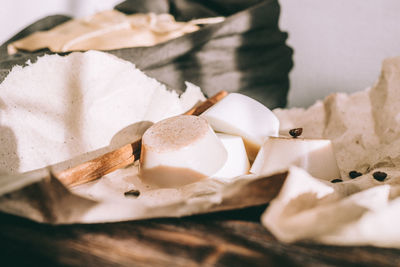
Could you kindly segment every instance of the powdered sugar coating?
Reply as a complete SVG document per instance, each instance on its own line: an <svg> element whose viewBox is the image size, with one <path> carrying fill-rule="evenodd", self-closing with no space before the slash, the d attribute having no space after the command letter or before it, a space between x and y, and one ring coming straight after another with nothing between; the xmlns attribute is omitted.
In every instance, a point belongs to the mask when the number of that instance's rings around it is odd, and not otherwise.
<svg viewBox="0 0 400 267"><path fill-rule="evenodd" d="M164 152L178 150L196 142L206 135L209 130L209 126L206 120L200 117L189 115L179 115L166 119L155 124L148 129L143 136L142 141L143 146L154 151L160 152Z"/></svg>

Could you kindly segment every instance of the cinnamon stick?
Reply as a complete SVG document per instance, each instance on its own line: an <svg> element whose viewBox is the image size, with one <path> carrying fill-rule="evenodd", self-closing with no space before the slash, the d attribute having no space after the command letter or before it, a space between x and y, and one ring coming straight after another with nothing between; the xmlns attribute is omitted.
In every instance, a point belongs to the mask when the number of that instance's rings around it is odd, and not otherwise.
<svg viewBox="0 0 400 267"><path fill-rule="evenodd" d="M55 174L55 175L65 186L75 186L95 180L103 176L120 168L123 168L133 163L140 155L141 139L139 139L132 143L105 154L99 157ZM199 115L226 96L228 94L225 90L220 92L203 102L199 105L184 113L186 115Z"/></svg>
<svg viewBox="0 0 400 267"><path fill-rule="evenodd" d="M183 114L185 115L195 115L197 116L201 114L213 105L215 104L222 99L228 94L228 92L223 90L219 92L210 98L203 102L199 105L194 107L188 111Z"/></svg>

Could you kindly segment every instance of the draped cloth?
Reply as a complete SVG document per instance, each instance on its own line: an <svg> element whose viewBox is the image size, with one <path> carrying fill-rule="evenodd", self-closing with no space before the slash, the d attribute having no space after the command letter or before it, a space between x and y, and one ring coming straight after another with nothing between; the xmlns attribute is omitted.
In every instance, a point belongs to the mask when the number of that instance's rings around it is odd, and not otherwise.
<svg viewBox="0 0 400 267"><path fill-rule="evenodd" d="M171 89L181 93L185 86L184 82L188 81L201 87L206 96L210 96L221 90L242 93L256 99L270 108L282 107L286 105L289 86L289 80L288 75L293 65L292 58L292 49L285 44L288 35L280 30L278 24L280 9L277 0L214 0L210 1L192 0L177 0L173 1L161 0L146 1L142 0L127 0L114 8L127 14L154 12L158 14L163 13L173 14L177 21L187 21L198 18L222 16L227 17L223 22L205 26L197 31L151 47L141 47L112 50L107 52L133 63L148 75L167 85ZM0 83L15 64L22 65L30 59L33 63L39 55L52 53L48 50L29 52L21 51L13 55L7 55L7 44L26 36L33 32L47 30L72 18L62 15L54 15L42 19L30 25L10 39L0 47Z"/></svg>

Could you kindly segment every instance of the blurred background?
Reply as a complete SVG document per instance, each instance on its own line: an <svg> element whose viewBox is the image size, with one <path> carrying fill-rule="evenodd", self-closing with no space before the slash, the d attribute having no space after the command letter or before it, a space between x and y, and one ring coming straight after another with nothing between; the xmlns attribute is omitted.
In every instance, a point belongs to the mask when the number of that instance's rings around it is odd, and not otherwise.
<svg viewBox="0 0 400 267"><path fill-rule="evenodd" d="M379 75L382 60L387 57L400 56L400 1L396 0L377 1L373 0L304 0L300 1L286 0L280 0L281 9L280 26L282 30L289 33L288 45L294 49L294 67L290 74L290 89L288 101L288 107L306 107L334 92L355 92L372 86L377 79ZM123 0L34 0L2 0L2 7L0 11L0 43L4 42L26 26L47 15L58 14L80 17L92 14L99 11L112 8Z"/></svg>

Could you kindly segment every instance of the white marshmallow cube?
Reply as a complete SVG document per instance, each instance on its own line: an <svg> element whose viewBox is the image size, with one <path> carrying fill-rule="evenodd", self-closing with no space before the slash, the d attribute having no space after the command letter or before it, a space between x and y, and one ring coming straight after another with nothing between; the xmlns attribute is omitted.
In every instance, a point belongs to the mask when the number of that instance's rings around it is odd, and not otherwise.
<svg viewBox="0 0 400 267"><path fill-rule="evenodd" d="M331 141L324 139L308 139L298 138L276 137L270 137L265 142L259 152L249 172L259 175L268 175L283 171L292 165L302 168L313 176L317 178L328 180L340 178L340 173L334 153Z"/></svg>
<svg viewBox="0 0 400 267"><path fill-rule="evenodd" d="M217 133L217 135L222 142L224 146L228 153L228 157L226 162L222 168L215 174L214 173L213 177L226 181L238 176L248 174L250 166L243 141L241 137L237 136L229 135L225 134Z"/></svg>
<svg viewBox="0 0 400 267"><path fill-rule="evenodd" d="M250 161L254 159L259 149L267 136L278 136L279 128L279 121L272 111L260 103L253 99L244 95L236 93L231 93L204 112L201 116L207 120L215 131L243 137L243 138Z"/></svg>

